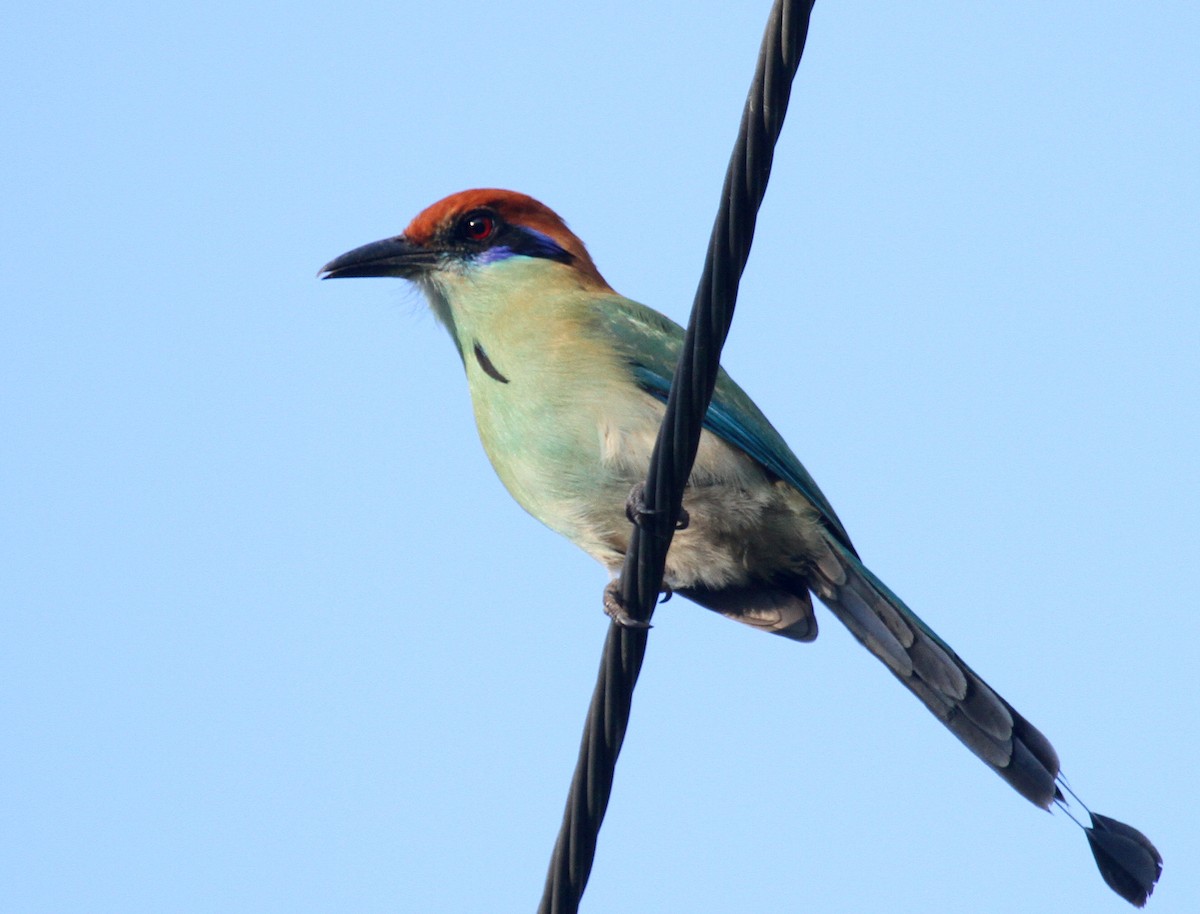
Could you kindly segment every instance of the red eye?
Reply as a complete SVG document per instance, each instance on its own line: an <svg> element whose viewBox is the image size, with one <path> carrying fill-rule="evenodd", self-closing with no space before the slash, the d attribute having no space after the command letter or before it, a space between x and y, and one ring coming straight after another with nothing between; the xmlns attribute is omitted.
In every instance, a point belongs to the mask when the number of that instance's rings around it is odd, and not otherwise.
<svg viewBox="0 0 1200 914"><path fill-rule="evenodd" d="M466 240L474 242L483 242L490 238L496 230L496 220L489 212L479 211L467 214L460 222L459 229L461 236Z"/></svg>

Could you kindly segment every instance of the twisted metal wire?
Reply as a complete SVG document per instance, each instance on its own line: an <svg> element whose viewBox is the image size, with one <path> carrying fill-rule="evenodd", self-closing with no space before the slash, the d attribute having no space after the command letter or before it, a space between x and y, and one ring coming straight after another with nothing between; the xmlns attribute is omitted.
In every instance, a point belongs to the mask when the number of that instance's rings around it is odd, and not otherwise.
<svg viewBox="0 0 1200 914"><path fill-rule="evenodd" d="M697 452L702 425L715 385L721 351L731 323L740 279L749 255L757 214L766 190L775 147L786 112L792 83L804 49L813 2L775 0L762 42L756 70L727 172L705 263L644 490L645 515L634 528L621 577L623 603L631 617L648 622L661 589L667 553L680 512L683 491ZM633 691L646 650L647 630L610 624L600 670L585 724L579 755L538 914L575 914L591 871L599 830L609 800L616 761L627 727Z"/></svg>

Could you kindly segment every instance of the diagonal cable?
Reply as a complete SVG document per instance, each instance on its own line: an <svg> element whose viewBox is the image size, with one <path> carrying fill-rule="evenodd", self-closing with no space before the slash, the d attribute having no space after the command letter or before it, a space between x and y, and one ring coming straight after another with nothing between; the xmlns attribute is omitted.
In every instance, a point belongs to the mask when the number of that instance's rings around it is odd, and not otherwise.
<svg viewBox="0 0 1200 914"><path fill-rule="evenodd" d="M761 46L758 62L727 173L705 263L644 490L645 514L633 531L621 578L623 603L631 617L648 622L661 589L666 558L719 367L720 353L732 320L740 279L749 255L757 214L765 193L776 144L786 112L792 83L804 49L813 2L775 0ZM645 653L648 630L610 624L599 673L585 725L579 755L538 914L575 914L590 874L599 830L610 796L616 761L627 726L633 691Z"/></svg>

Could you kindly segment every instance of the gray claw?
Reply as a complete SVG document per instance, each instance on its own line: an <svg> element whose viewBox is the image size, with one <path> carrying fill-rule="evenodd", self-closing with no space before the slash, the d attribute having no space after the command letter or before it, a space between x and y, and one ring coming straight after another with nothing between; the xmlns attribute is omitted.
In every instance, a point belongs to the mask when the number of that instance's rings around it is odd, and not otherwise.
<svg viewBox="0 0 1200 914"><path fill-rule="evenodd" d="M624 628L637 629L648 629L652 627L651 623L637 619L629 614L620 590L620 584L618 580L614 580L606 586L603 598L603 607L605 612L614 623Z"/></svg>
<svg viewBox="0 0 1200 914"><path fill-rule="evenodd" d="M625 511L627 519L641 528L645 519L659 512L650 510L645 504L645 482L639 482L632 489L626 500ZM675 530L684 530L690 525L690 517L687 511L681 506L679 515L675 524Z"/></svg>

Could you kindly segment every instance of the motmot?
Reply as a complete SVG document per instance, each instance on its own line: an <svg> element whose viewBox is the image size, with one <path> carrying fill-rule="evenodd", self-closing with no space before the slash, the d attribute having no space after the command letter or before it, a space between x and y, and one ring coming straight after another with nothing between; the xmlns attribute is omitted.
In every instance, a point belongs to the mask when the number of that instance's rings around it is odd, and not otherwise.
<svg viewBox="0 0 1200 914"><path fill-rule="evenodd" d="M662 314L616 293L601 275L585 247L555 212L529 196L511 191L478 188L454 194L421 211L400 235L356 248L325 265L321 278L394 276L416 283L449 333L462 361L481 443L501 481L523 509L601 562L614 577L605 592L604 608L617 623L629 624L616 583L630 539L631 501L645 477L684 337L682 328ZM754 401L721 369L683 501L684 522L668 551L663 587L729 618L786 638L808 643L818 636L813 594L961 741L1026 799L1043 808L1066 803L1057 754L1048 739L996 692L864 564L832 505ZM1161 856L1137 829L1096 814L1087 835L1108 884L1134 904L1143 905L1161 870Z"/></svg>

